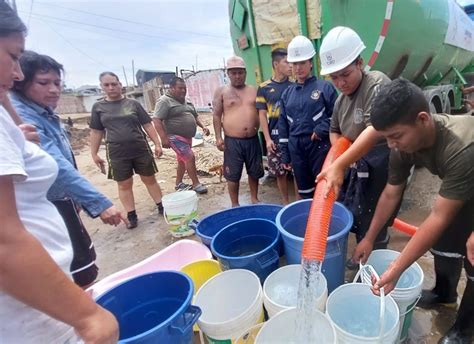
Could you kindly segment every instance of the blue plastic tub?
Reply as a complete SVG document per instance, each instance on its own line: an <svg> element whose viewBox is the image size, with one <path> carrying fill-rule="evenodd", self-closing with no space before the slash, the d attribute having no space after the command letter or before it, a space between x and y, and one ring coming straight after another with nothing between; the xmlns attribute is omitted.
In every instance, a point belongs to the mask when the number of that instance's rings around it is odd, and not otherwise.
<svg viewBox="0 0 474 344"><path fill-rule="evenodd" d="M216 234L211 243L211 248L213 253L217 258L223 270L236 269L246 269L255 273L260 279L262 283L269 274L278 268L279 259L278 246L280 236L278 228L273 222L263 219L249 219L236 222L226 227Z"/></svg>
<svg viewBox="0 0 474 344"><path fill-rule="evenodd" d="M220 230L229 225L238 221L248 219L254 218L270 220L270 221L275 222L278 212L283 208L281 205L271 204L258 204L254 205L250 205L233 208L228 209L211 214L199 220L194 220L190 223L190 227L194 229L204 245L210 248L212 239ZM279 248L279 252L282 254L283 250ZM282 248L282 243L280 243L280 244Z"/></svg>
<svg viewBox="0 0 474 344"><path fill-rule="evenodd" d="M201 314L200 308L191 305L193 294L193 284L190 278L183 273L172 271L160 271L135 277L118 285L98 298L96 302L114 314L119 324L120 334L119 343L149 344L154 343L173 343L191 344L193 339L193 326Z"/></svg>
<svg viewBox="0 0 474 344"><path fill-rule="evenodd" d="M353 222L353 215L345 206L337 202L334 204L327 242L326 254L325 259L322 265L322 271L327 280L329 293L336 288L344 283L345 261L347 251L348 233L352 226ZM312 199L308 199L292 203L283 208L278 214L276 218L276 223L282 237L287 264L301 264L301 255L308 215L311 205Z"/></svg>

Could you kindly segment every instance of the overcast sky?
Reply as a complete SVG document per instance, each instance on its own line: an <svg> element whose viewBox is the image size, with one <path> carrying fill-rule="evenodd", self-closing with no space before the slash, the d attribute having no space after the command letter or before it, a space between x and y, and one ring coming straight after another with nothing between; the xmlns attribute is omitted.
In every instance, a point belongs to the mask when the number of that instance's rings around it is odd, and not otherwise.
<svg viewBox="0 0 474 344"><path fill-rule="evenodd" d="M174 71L176 66L182 69L191 69L197 63L197 68L202 69L223 67L223 59L232 55L231 41L229 31L227 1L223 0L94 0L16 0L19 14L28 26L29 30L26 43L28 49L51 56L64 65L66 71L65 80L67 87L78 87L84 84L98 84L97 77L100 72L107 70L117 73L125 84L122 68L124 66L130 84L132 75L132 58L135 63L135 71L139 69L158 69Z"/></svg>
<svg viewBox="0 0 474 344"><path fill-rule="evenodd" d="M16 0L20 16L28 26L27 48L51 56L64 65L66 71L65 82L68 87L78 87L85 84L98 84L97 77L102 71L109 70L117 73L125 84L122 68L124 66L129 82L132 78L132 58L135 63L135 71L139 69L158 69L174 71L177 65L180 69L192 69L193 64L197 69L207 69L223 67L223 59L232 55L232 50L228 19L227 0ZM457 0L463 4L474 3L474 0Z"/></svg>

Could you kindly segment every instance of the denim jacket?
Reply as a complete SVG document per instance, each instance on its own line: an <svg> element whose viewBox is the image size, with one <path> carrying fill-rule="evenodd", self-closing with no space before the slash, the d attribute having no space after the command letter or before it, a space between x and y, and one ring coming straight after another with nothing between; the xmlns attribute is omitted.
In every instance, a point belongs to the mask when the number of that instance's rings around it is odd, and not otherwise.
<svg viewBox="0 0 474 344"><path fill-rule="evenodd" d="M94 218L98 216L105 210L113 205L111 201L97 190L87 179L80 174L76 167L74 156L65 130L58 115L54 113L52 109L42 107L15 92L11 92L11 101L16 111L25 123L34 125L40 137L41 148L51 155L57 162L59 170L57 178L53 185L50 188L47 195L49 201L53 201L67 199L71 199L85 210L88 215Z"/></svg>

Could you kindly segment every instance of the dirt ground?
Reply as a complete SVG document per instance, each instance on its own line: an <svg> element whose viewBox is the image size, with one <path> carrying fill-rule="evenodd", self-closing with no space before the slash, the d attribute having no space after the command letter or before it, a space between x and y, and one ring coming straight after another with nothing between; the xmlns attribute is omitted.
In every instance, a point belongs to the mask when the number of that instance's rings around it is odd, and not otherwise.
<svg viewBox="0 0 474 344"><path fill-rule="evenodd" d="M115 228L102 224L100 220L93 220L83 214L83 220L93 239L98 256L97 263L100 268L99 279L132 265L155 253L176 241L167 231L167 226L162 217L158 216L153 202L140 180L136 176L134 188L136 207L139 219L139 227L133 230L127 230L123 224ZM215 147L215 140L209 136L201 145L194 148L198 161L197 165L202 183L206 184L209 190L207 195L199 195L198 216L203 216L229 207L230 203L225 182L213 173L209 173L209 168L221 163L222 155ZM80 171L103 193L108 196L120 209L116 183L107 179L91 161L88 144L87 114L79 114L71 116L75 123L72 129L72 141ZM439 180L424 169L417 169L410 185L406 192L400 218L416 226L425 218L429 211L431 203L439 188ZM449 328L454 320L454 310L445 308L427 311L416 308L412 325L407 343L435 343ZM170 150L164 150L164 155L157 160L159 171L157 179L164 194L174 192L176 163L174 153ZM265 180L260 187L259 198L263 203L280 203L275 180ZM434 284L432 267L433 257L428 253L418 260L425 273L424 288L431 288ZM391 240L388 248L401 251L409 238L400 232L391 229ZM242 205L250 203L248 185L244 177L241 184L240 197ZM212 130L212 118L210 114L201 114L202 121ZM348 255L351 255L354 245L354 239L351 234ZM458 289L461 294L465 283L465 276ZM345 277L348 281L352 279L352 273L348 272ZM102 146L100 153L104 158L105 152ZM194 236L190 239L200 240Z"/></svg>

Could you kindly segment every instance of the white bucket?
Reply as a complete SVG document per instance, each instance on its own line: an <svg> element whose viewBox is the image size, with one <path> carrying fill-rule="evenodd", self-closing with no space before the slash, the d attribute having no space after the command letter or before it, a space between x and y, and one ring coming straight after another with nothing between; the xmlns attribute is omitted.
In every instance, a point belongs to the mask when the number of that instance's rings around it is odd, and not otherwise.
<svg viewBox="0 0 474 344"><path fill-rule="evenodd" d="M164 212L164 218L166 223L170 225L170 231L172 235L176 237L193 235L195 231L188 227L189 222L197 216L198 197L195 191L189 190L191 191L182 191L173 193L163 196L162 201Z"/></svg>
<svg viewBox="0 0 474 344"><path fill-rule="evenodd" d="M397 305L390 295L384 297L385 304L383 320L383 335L380 339L380 331L381 327L380 318L380 312L381 298L373 294L369 285L357 283L350 283L341 286L334 290L328 297L326 307L326 313L336 329L338 343L349 343L358 344L377 343L392 344L396 342L398 337L399 323L399 310Z"/></svg>
<svg viewBox="0 0 474 344"><path fill-rule="evenodd" d="M408 335L408 331L412 320L413 311L421 295L424 273L420 266L415 262L407 269L402 274L395 288L390 294L397 304L400 312L400 323L399 342L405 340ZM391 262L395 260L400 254L400 252L386 249L381 250L374 250L369 257L366 265L371 265L380 277L387 269ZM371 284L370 279L370 274L367 269L364 269L361 275L364 283Z"/></svg>
<svg viewBox="0 0 474 344"><path fill-rule="evenodd" d="M254 344L257 336L262 327L265 323L262 322L252 327L244 332L235 342L235 344Z"/></svg>
<svg viewBox="0 0 474 344"><path fill-rule="evenodd" d="M293 308L282 311L266 322L256 337L255 344L294 343L299 343L295 337L297 314L296 308ZM319 325L313 327L312 339L314 337L316 343L320 343L329 344L336 343L336 332L334 327L326 315L319 311L315 311L314 323Z"/></svg>
<svg viewBox="0 0 474 344"><path fill-rule="evenodd" d="M233 269L225 271L214 276L203 285L196 294L194 303L201 308L202 314L198 321L198 325L201 330L206 336L209 343L217 343L220 341L234 341L251 327L256 324L263 321L262 288L258 276L254 273L248 270L238 269Z"/></svg>
<svg viewBox="0 0 474 344"><path fill-rule="evenodd" d="M271 318L282 310L297 307L297 297L301 272L302 268L301 264L294 264L282 267L276 270L268 276L263 285L263 301L269 317ZM323 274L319 272L320 280L318 288L316 291L317 298L315 307L324 313L328 292L327 287L327 281Z"/></svg>

